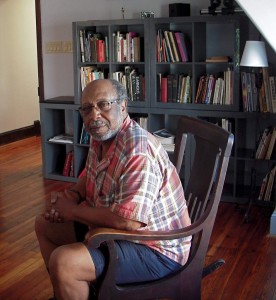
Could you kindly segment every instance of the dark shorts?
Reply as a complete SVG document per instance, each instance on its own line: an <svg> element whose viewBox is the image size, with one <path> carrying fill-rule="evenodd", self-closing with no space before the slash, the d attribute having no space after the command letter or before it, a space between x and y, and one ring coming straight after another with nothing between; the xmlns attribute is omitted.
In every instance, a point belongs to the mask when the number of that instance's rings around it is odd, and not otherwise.
<svg viewBox="0 0 276 300"><path fill-rule="evenodd" d="M159 279L176 271L181 267L181 265L158 252L144 245L126 241L114 241L118 256L118 261L116 279L116 284L151 281ZM89 248L89 246L85 244L91 256L95 266L97 279L104 273L108 260L108 250L106 245L102 244L99 248L95 249ZM87 231L87 226L86 231L82 224L80 225L75 225L75 230L82 230L83 238ZM83 241L81 234L76 232L76 235L80 238L79 241Z"/></svg>

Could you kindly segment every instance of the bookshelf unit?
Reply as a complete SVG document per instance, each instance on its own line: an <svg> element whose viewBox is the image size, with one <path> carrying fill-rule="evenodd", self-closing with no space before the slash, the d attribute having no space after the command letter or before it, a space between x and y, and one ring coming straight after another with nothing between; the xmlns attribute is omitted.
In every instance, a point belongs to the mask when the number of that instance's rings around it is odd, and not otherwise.
<svg viewBox="0 0 276 300"><path fill-rule="evenodd" d="M183 115L188 115L207 120L211 122L221 124L223 119L227 119L231 125L231 129L235 136L235 140L227 174L222 200L240 203L246 203L259 192L264 175L276 162L276 157L272 156L271 160L257 160L254 155L259 134L268 126L276 126L276 115L253 112L243 112L241 93L239 60L248 34L248 18L239 14L229 16L209 16L141 19L133 20L119 20L74 22L72 26L73 36L74 94L70 103L62 103L62 97L55 103L46 99L40 106L41 112L43 156L44 178L68 181L76 181L84 165L88 149L88 145L79 144L82 128L82 121L78 111L82 92L81 73L81 68L90 67L103 70L105 78L116 72L124 72L128 65L144 76L144 98L129 101L128 108L131 117L147 116L147 127L150 132L165 128L175 134L178 119ZM221 74L228 69L232 70L232 104L211 104L195 103L196 95L200 77L209 74ZM170 62L158 61L157 44L157 33L163 31L184 32L188 56L188 60L183 62ZM165 103L161 101L158 74L190 76L190 100L187 104L172 100ZM106 61L83 61L80 34L82 30L86 32L101 33L108 45ZM140 38L140 59L136 61L118 61L115 50L114 36L119 33L136 32ZM74 177L62 176L62 170L66 153L73 150L74 154ZM48 141L52 136L65 133L73 135L73 144L59 144ZM185 166L181 171L181 178L185 186L185 178L189 173L191 158L188 154L185 162ZM205 62L208 57L225 56L230 57L230 61L224 62ZM193 146L192 142L187 145L188 153ZM275 192L273 191L273 201L268 201L275 204Z"/></svg>
<svg viewBox="0 0 276 300"><path fill-rule="evenodd" d="M143 75L145 82L149 82L150 76L150 56L148 55L150 40L148 28L150 27L148 19L139 19L135 20L124 20L102 21L95 21L75 22L73 23L74 71L74 80L75 102L79 104L80 102L82 91L80 80L81 76L80 71L82 67L88 67L102 69L104 73L104 78L111 77L114 73L119 72L125 73L126 67L129 67L135 70L137 75ZM107 58L105 62L83 62L81 59L81 52L80 31L90 32L99 33L107 37L107 41L106 46L108 54ZM139 59L138 58L134 62L130 56L125 57L125 61L121 56L121 62L118 58L118 54L116 48L119 44L123 47L118 37L123 35L126 40L126 34L135 33L139 38L139 47L138 45ZM146 108L150 106L150 85L146 85L144 99L137 101L129 101L129 107Z"/></svg>
<svg viewBox="0 0 276 300"><path fill-rule="evenodd" d="M82 121L78 111L79 105L73 104L66 104L62 103L62 98L61 96L58 103L40 103L41 122L42 140L43 168L44 177L50 179L75 182L82 169L84 168L86 158L88 151L88 145L84 144L80 144L81 133L82 129ZM65 161L66 155L69 151L73 151L73 157L74 168L72 176L63 176L62 173ZM73 143L66 143L50 142L49 139L60 134L65 134L73 137Z"/></svg>

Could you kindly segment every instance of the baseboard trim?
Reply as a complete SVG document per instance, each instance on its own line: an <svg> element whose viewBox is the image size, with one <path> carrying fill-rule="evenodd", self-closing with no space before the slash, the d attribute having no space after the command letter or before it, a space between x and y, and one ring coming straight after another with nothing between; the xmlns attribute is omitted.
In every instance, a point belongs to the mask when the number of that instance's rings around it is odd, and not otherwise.
<svg viewBox="0 0 276 300"><path fill-rule="evenodd" d="M41 128L40 121L36 120L33 125L21 128L0 134L0 145L2 145L17 141L28 137L35 136L40 136L41 132Z"/></svg>

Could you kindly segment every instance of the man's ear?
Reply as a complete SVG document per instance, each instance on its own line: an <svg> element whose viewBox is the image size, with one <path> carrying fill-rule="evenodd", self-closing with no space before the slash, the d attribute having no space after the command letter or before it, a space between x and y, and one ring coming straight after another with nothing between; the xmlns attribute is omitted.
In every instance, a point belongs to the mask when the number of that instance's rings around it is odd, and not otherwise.
<svg viewBox="0 0 276 300"><path fill-rule="evenodd" d="M123 112L125 112L126 114L127 110L127 100L123 100L121 104L122 113Z"/></svg>

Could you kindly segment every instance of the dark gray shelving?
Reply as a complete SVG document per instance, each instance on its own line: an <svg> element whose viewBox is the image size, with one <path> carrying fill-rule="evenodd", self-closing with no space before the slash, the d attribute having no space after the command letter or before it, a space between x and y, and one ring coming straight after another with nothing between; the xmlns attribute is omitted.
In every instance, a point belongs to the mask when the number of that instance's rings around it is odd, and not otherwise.
<svg viewBox="0 0 276 300"><path fill-rule="evenodd" d="M152 132L162 128L166 128L175 134L178 117L188 115L204 119L214 123L220 123L222 118L229 119L235 139L226 179L222 200L243 203L248 201L253 187L258 193L265 174L276 161L276 156L269 161L254 159L258 137L266 126L276 126L276 118L273 114L249 113L242 112L242 107L239 64L241 53L248 35L248 18L242 15L233 15L229 16L209 16L120 20L74 22L72 26L73 31L74 97L70 99L66 98L49 99L40 105L41 113L44 178L57 180L76 181L84 166L89 145L80 144L80 138L82 127L82 121L78 111L81 95L80 68L86 66L93 66L102 68L106 74L123 70L128 64L136 69L145 76L145 99L141 101L129 101L129 112L131 116L148 116L148 130ZM233 105L219 105L209 104L160 102L157 96L157 73L176 74L189 74L191 78L191 100L195 99L199 78L203 75L224 71L230 67L233 71ZM186 35L189 58L187 62L170 63L166 62L157 63L156 40L156 35L158 29L180 31ZM81 62L79 31L82 29L91 30L102 33L108 37L109 60L103 63ZM123 32L138 32L143 41L141 45L141 60L137 62L116 62L113 55L114 49L112 42L112 35L118 31ZM66 154L66 152L74 150L74 177L63 176L62 171ZM73 144L62 145L48 141L51 136L64 133L73 134ZM206 63L205 58L212 56L220 56L222 55L231 57L231 61L226 63ZM184 184L191 160L189 157L181 173ZM252 170L256 171L255 186L252 187Z"/></svg>

